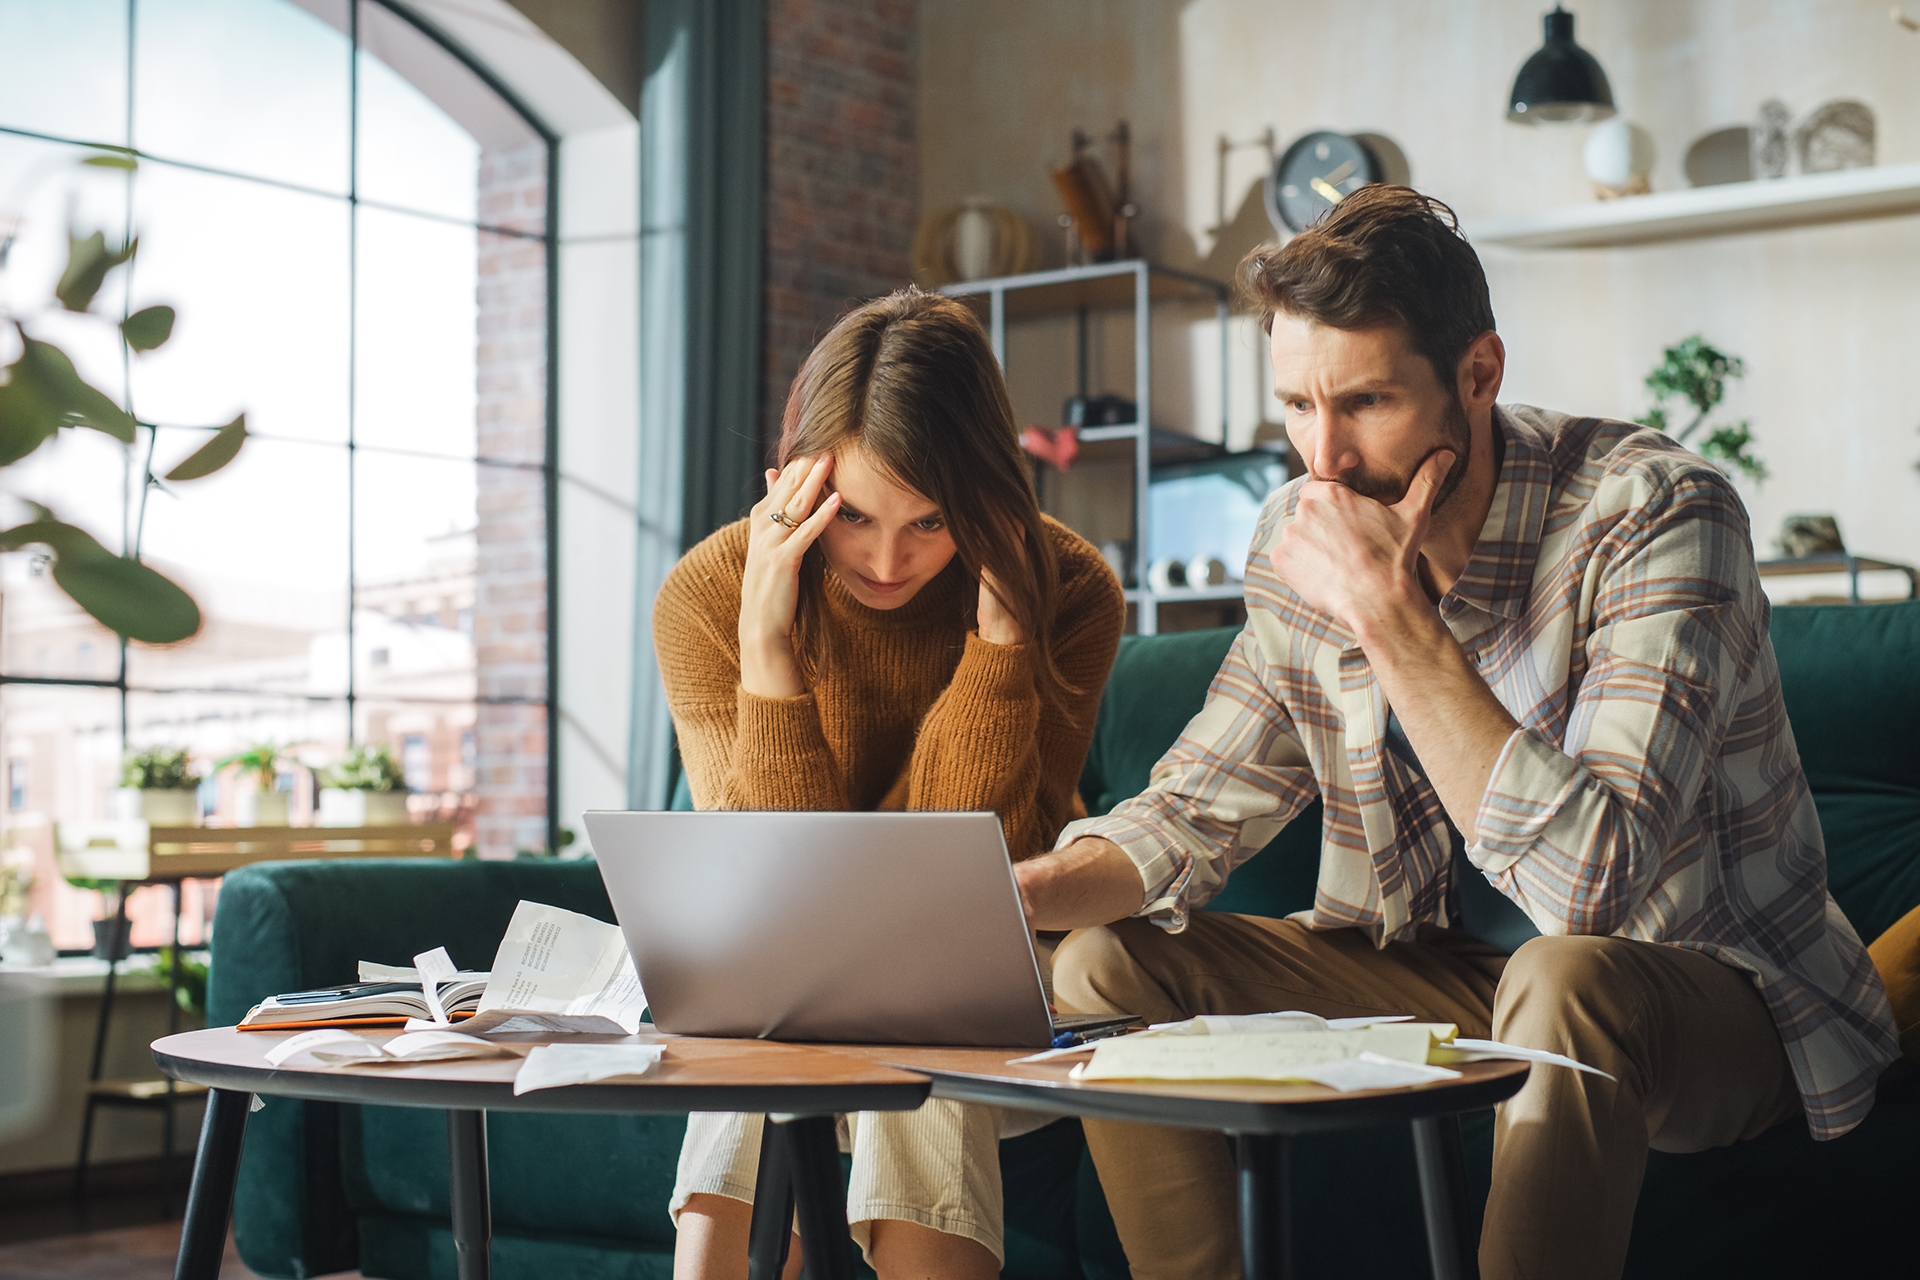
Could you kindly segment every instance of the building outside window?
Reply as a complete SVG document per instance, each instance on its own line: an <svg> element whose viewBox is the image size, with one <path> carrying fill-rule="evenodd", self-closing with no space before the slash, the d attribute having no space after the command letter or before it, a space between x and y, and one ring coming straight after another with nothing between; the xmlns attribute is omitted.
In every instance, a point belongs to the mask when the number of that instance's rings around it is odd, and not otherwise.
<svg viewBox="0 0 1920 1280"><path fill-rule="evenodd" d="M94 898L61 883L53 865L53 823L103 818L126 749L184 745L200 766L264 740L290 745L296 823L309 818L313 776L357 742L385 743L405 762L415 818L456 821L461 844L493 856L547 843L549 435L551 140L466 61L394 8L364 0L0 0L0 45L10 53L0 95L0 296L14 314L39 312L66 262L68 228L141 237L136 265L102 290L94 309L109 318L162 301L179 311L173 339L159 351L124 361L110 324L36 313L28 328L65 348L86 378L150 425L131 449L91 431L69 431L0 475L9 525L38 500L116 551L130 549L193 593L206 619L199 637L176 647L126 647L63 597L33 550L0 555L0 750L9 761L6 843L40 854L36 902L60 947L88 946ZM236 463L202 482L143 487L144 463L161 475L241 410L253 434ZM145 892L132 905L136 945L158 943L171 926L163 893ZM135 149L138 173L79 166L98 143ZM235 782L229 775L202 789L209 821L233 821ZM18 339L0 334L0 363L17 358ZM187 940L203 913L189 902Z"/></svg>

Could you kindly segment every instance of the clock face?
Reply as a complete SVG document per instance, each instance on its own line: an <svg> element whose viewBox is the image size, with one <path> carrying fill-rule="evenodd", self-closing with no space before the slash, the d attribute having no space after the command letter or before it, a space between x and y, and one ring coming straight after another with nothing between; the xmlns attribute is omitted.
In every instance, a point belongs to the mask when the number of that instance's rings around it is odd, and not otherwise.
<svg viewBox="0 0 1920 1280"><path fill-rule="evenodd" d="M1328 131L1306 134L1292 144L1276 163L1266 185L1266 203L1269 217L1278 232L1301 232L1325 215L1339 199L1363 186L1382 180L1381 165L1371 149L1356 137Z"/></svg>

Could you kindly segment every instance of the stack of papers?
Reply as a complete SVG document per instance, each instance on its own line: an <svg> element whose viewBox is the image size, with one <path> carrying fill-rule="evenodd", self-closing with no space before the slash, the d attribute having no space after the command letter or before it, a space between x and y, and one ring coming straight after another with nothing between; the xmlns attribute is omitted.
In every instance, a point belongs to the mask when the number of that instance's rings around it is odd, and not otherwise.
<svg viewBox="0 0 1920 1280"><path fill-rule="evenodd" d="M1090 1081L1167 1081L1221 1083L1317 1083L1342 1091L1405 1086L1459 1078L1461 1073L1447 1065L1487 1059L1519 1059L1607 1075L1562 1055L1485 1040L1458 1037L1454 1024L1416 1022L1407 1017L1327 1020L1298 1010L1255 1015L1199 1017L1101 1041L1091 1047L1091 1059L1072 1070L1072 1079ZM1050 1052L1014 1061L1028 1063L1087 1049Z"/></svg>

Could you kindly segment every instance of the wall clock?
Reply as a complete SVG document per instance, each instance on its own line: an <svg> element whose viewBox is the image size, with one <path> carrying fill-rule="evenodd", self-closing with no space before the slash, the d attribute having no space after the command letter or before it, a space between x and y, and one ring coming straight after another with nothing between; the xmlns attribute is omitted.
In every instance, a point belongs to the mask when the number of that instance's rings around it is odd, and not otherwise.
<svg viewBox="0 0 1920 1280"><path fill-rule="evenodd" d="M1357 137L1330 131L1315 131L1294 141L1275 163L1266 183L1265 198L1268 215L1276 230L1284 234L1301 232L1325 215L1339 199L1365 185L1383 180L1382 164L1372 147Z"/></svg>

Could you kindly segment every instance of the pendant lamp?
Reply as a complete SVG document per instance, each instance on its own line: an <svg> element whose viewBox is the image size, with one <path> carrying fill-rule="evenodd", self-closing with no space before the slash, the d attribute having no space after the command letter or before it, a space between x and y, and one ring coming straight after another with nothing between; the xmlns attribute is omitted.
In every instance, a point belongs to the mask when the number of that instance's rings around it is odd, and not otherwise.
<svg viewBox="0 0 1920 1280"><path fill-rule="evenodd" d="M1525 61L1513 84L1508 115L1509 121L1524 124L1581 123L1604 119L1615 113L1609 82L1597 60L1574 41L1574 16L1556 3L1556 9L1544 15L1545 40L1543 46Z"/></svg>

